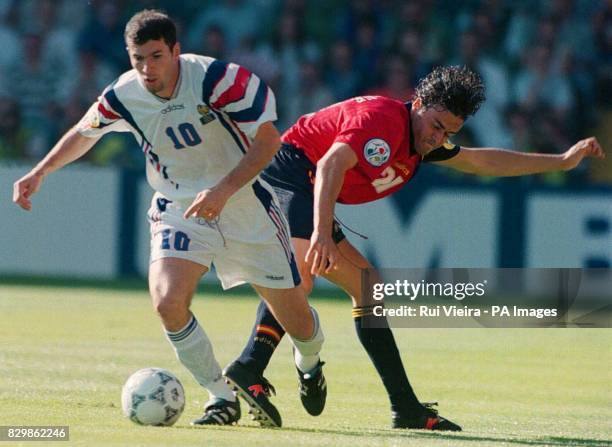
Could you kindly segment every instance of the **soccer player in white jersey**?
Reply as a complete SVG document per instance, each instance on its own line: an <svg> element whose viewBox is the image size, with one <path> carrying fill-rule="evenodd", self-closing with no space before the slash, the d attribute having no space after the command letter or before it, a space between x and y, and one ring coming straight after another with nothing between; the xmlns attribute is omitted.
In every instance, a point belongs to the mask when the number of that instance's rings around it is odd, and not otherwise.
<svg viewBox="0 0 612 447"><path fill-rule="evenodd" d="M66 133L38 165L14 184L13 201L28 211L32 208L31 197L40 187L44 177L84 155L105 134L112 131L132 132L145 155L147 179L155 192L148 215L151 225L150 291L154 307L160 316L167 336L179 359L211 396L203 415L194 424L232 425L241 417L237 398L223 378L210 341L189 308L197 284L213 263L224 288L250 282L292 338L297 368L304 373L320 370L319 352L323 343L323 336L315 310L310 308L301 287L286 221L279 209L273 190L257 176L280 148L280 136L272 123L276 118L274 94L260 79L237 65L194 54L181 55L174 22L166 15L156 10L144 10L134 15L126 25L125 40L133 69L125 73L105 89L80 122ZM268 425L281 426L280 417L273 406L266 412L268 388L248 390L249 382L230 382L236 391L258 410L256 416Z"/></svg>

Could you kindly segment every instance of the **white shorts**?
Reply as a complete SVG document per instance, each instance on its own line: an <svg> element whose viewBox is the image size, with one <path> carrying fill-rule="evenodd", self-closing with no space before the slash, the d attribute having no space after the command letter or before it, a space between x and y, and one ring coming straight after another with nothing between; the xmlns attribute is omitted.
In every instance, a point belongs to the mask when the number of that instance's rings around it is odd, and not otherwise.
<svg viewBox="0 0 612 447"><path fill-rule="evenodd" d="M151 263L159 259L169 257L186 259L210 268L212 263L224 289L247 283L275 289L292 288L300 284L300 278L291 243L288 224L279 207L275 194L269 185L259 180L252 185L252 194L244 194L234 200L228 202L217 219L210 221L194 217L184 220L183 213L189 204L173 202L157 192L153 197L148 214L151 233Z"/></svg>

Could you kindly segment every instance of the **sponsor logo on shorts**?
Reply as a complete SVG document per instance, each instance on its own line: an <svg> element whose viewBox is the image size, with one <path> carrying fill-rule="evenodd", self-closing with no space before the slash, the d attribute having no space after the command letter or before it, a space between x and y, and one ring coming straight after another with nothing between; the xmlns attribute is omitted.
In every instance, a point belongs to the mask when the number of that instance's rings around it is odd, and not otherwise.
<svg viewBox="0 0 612 447"><path fill-rule="evenodd" d="M285 278L284 276L266 275L265 277L268 279L276 281L284 280Z"/></svg>
<svg viewBox="0 0 612 447"><path fill-rule="evenodd" d="M377 138L368 140L364 147L364 156L367 162L376 167L381 166L389 160L391 152L389 144L385 140Z"/></svg>

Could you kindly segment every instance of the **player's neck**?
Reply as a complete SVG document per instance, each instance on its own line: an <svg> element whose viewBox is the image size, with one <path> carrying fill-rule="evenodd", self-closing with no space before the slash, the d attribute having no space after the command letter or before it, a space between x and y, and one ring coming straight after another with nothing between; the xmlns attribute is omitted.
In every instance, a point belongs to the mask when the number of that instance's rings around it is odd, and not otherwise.
<svg viewBox="0 0 612 447"><path fill-rule="evenodd" d="M176 70L167 87L155 95L161 98L167 100L175 96L175 91L178 87L180 77L181 67L180 61L177 61L176 66Z"/></svg>

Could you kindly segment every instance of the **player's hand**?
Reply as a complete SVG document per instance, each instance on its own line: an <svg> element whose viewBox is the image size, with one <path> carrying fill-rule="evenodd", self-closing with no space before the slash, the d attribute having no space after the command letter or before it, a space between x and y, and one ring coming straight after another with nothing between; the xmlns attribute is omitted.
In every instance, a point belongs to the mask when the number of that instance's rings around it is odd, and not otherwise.
<svg viewBox="0 0 612 447"><path fill-rule="evenodd" d="M592 137L579 141L566 151L563 155L563 170L570 170L574 168L586 157L605 158L605 155L599 143L595 137Z"/></svg>
<svg viewBox="0 0 612 447"><path fill-rule="evenodd" d="M200 192L192 203L184 213L184 218L187 219L192 216L201 217L207 220L213 220L219 216L226 203L230 196L224 190L213 187L213 188L204 190Z"/></svg>
<svg viewBox="0 0 612 447"><path fill-rule="evenodd" d="M42 183L43 175L33 171L31 171L13 184L13 202L17 204L24 209L30 211L32 207L30 197L38 191Z"/></svg>
<svg viewBox="0 0 612 447"><path fill-rule="evenodd" d="M311 266L311 274L316 275L328 274L336 267L339 256L339 252L336 245L331 236L331 234L326 234L324 235L315 230L311 236L310 245L305 257L306 264Z"/></svg>

